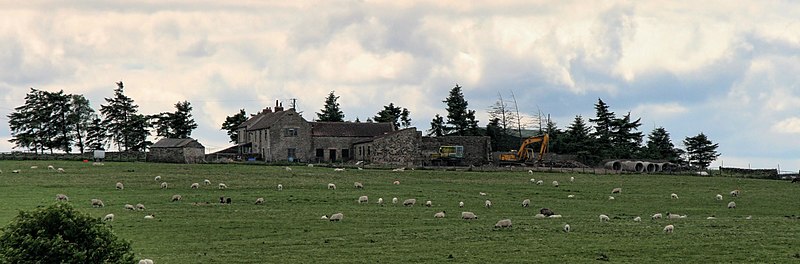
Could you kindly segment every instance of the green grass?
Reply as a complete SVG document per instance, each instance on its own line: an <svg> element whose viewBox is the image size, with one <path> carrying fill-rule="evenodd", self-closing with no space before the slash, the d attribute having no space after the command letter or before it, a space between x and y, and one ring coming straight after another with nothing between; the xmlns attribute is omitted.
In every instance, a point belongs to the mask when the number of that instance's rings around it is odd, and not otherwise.
<svg viewBox="0 0 800 264"><path fill-rule="evenodd" d="M612 262L632 263L657 262L715 263L720 262L743 263L763 262L774 263L800 262L800 220L796 216L800 216L799 184L769 180L651 175L528 174L523 172L487 172L351 170L336 173L330 168L295 167L290 173L281 167L244 165L184 165L141 163L107 163L103 166L67 161L0 161L0 225L5 225L21 210L28 210L53 203L57 193L67 194L75 207L98 217L114 212L116 219L110 224L116 234L132 242L137 258L152 258L158 263L408 263L433 262L476 263L558 262L569 263L594 262L603 254ZM533 219L540 207L547 207L562 215L561 219ZM686 219L652 221L649 216L657 212L689 215ZM407 207L391 204L392 197L417 199L417 206ZM336 223L320 220L321 215L344 212L344 221ZM493 228L495 221L510 217L514 225L511 229L497 230ZM125 211L122 206L127 203L147 205L146 212ZM477 221L460 220L460 211L473 211L480 217ZM191 191L189 185L209 178L214 184ZM88 201L93 198L103 199L106 208L92 208ZM153 178L159 174L171 187L164 191ZM229 206L216 204L220 196L233 197L233 204ZM608 198L613 187L623 187L623 192L610 202ZM667 235L661 231L666 224L675 224L675 234ZM62 175L45 168L50 164L67 170ZM371 203L359 205L356 201L360 195L368 195ZM742 196L734 199L727 194L734 189L742 189ZM546 185L538 186L528 182L530 178L543 179ZM607 223L599 222L598 214L608 214L612 220ZM182 194L183 202L169 202L172 194ZM532 208L521 208L521 200L531 198ZM433 219L433 213L447 211L446 219ZM737 210L726 209L726 203L736 200ZM482 207L485 198L495 205L490 210ZM572 233L560 232L565 223L571 224ZM258 196L267 199L264 205L252 204ZM125 190L114 190L117 180L125 184ZM364 183L364 190L352 188L355 181ZM155 213L156 220L142 219L146 213ZM338 190L326 190L327 183L336 183ZM554 179L562 183L558 189L549 185ZM229 189L219 190L216 184L225 182ZM385 200L385 207L375 204L379 196ZM432 209L421 205L427 200L433 200ZM713 198L719 193L726 197L722 202ZM457 207L459 200L467 203L463 210ZM284 191L276 191L278 182L284 185ZM681 199L670 199L670 193L677 193ZM640 215L644 221L637 223L631 220ZM24 170L19 174L10 174L13 169ZM394 180L402 181L400 185L391 185ZM705 220L713 214L719 219Z"/></svg>

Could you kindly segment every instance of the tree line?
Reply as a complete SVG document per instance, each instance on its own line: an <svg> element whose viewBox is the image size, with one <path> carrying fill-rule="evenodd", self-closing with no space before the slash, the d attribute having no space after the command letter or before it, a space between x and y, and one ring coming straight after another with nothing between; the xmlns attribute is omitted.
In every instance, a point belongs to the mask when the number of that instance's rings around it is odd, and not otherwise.
<svg viewBox="0 0 800 264"><path fill-rule="evenodd" d="M90 150L103 150L114 144L120 151L143 151L153 143L147 139L154 132L157 137L174 138L188 138L197 126L191 114L192 108L190 103L186 101L175 103L175 112L164 112L151 115L140 114L134 100L124 94L124 84L120 81L114 91L114 97L105 98L105 104L101 105L99 113L92 108L89 101L81 94L66 94L63 90L51 92L31 88L26 95L24 105L15 108L8 116L12 137L9 141L19 148L41 153L59 151L71 153L74 146L80 154Z"/></svg>

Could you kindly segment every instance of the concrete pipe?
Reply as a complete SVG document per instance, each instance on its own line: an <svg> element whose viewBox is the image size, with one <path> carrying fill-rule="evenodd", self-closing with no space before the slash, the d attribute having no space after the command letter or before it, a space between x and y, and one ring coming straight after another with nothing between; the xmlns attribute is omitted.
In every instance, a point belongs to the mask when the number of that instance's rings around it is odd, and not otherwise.
<svg viewBox="0 0 800 264"><path fill-rule="evenodd" d="M624 171L635 172L643 172L644 170L644 166L642 162L638 161L623 161L622 163L621 161L622 168Z"/></svg>
<svg viewBox="0 0 800 264"><path fill-rule="evenodd" d="M642 172L647 173L652 173L656 171L655 167L657 166L653 163L649 162L642 162L644 171Z"/></svg>
<svg viewBox="0 0 800 264"><path fill-rule="evenodd" d="M655 166L655 172L661 172L663 168L664 163L653 163Z"/></svg>
<svg viewBox="0 0 800 264"><path fill-rule="evenodd" d="M620 161L618 160L613 160L615 161L610 161L605 163L605 169L610 170L618 171L622 169L622 165Z"/></svg>

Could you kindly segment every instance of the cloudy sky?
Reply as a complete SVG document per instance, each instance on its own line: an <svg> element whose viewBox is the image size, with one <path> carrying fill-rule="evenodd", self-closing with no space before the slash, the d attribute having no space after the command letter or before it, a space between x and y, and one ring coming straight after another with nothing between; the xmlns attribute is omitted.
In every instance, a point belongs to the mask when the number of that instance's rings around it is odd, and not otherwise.
<svg viewBox="0 0 800 264"><path fill-rule="evenodd" d="M717 144L722 155L715 165L800 170L800 19L800 4L790 1L645 1L267 1L97 1L70 2L4 1L0 4L0 123L0 152L12 151L6 115L22 103L30 87L85 95L96 109L112 95L116 81L124 81L127 95L140 105L140 113L149 114L173 110L174 102L189 100L199 128L193 133L210 151L228 146L226 133L218 128L225 118L243 108L250 114L281 100L297 99L298 108L308 120L316 116L328 92L335 90L347 120L366 119L391 102L410 109L414 126L426 130L434 114L446 114L442 100L456 83L462 86L471 109L476 110L482 126L487 121L486 109L501 95L508 98L513 91L523 113L546 113L564 129L576 115L592 118L598 97L610 105L612 111L641 118L645 135L656 127L665 126L678 146L685 137L704 133Z"/></svg>

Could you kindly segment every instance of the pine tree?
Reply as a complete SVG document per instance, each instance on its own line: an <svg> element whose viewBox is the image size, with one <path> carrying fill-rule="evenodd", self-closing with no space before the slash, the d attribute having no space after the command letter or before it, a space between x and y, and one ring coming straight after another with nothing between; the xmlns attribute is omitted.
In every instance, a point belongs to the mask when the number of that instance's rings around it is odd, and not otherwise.
<svg viewBox="0 0 800 264"><path fill-rule="evenodd" d="M187 138L191 136L192 130L196 129L197 125L194 121L191 114L192 107L188 101L175 103L176 112L164 112L150 117L153 122L153 127L155 128L157 136L169 138Z"/></svg>
<svg viewBox="0 0 800 264"><path fill-rule="evenodd" d="M328 122L343 122L345 116L341 110L340 111L340 106L338 102L339 96L335 96L334 91L331 91L325 101L325 104L321 110L320 109L321 113L316 113L318 117L317 121Z"/></svg>
<svg viewBox="0 0 800 264"><path fill-rule="evenodd" d="M648 136L645 151L645 157L654 160L664 160L676 163L678 162L680 157L679 153L679 149L676 149L670 138L670 134L662 127L657 127Z"/></svg>
<svg viewBox="0 0 800 264"><path fill-rule="evenodd" d="M702 169L707 168L720 154L716 152L718 145L713 143L702 132L696 136L692 137L686 137L683 143L686 147L686 151L688 155L688 161L691 165L695 165Z"/></svg>
<svg viewBox="0 0 800 264"><path fill-rule="evenodd" d="M609 112L609 106L600 99L598 99L598 103L595 104L596 116L597 118L593 119L589 119L589 121L595 124L592 135L595 139L594 152L602 158L608 158L612 154L614 147L612 143L612 135L613 123L616 118L614 112Z"/></svg>
<svg viewBox="0 0 800 264"><path fill-rule="evenodd" d="M427 135L430 136L438 136L436 137L442 136L447 133L447 129L445 125L443 117L438 114L436 114L432 121L430 122L431 127L428 131Z"/></svg>
<svg viewBox="0 0 800 264"><path fill-rule="evenodd" d="M116 83L118 87L114 91L114 97L110 98L105 98L107 105L101 105L100 111L103 116L104 125L108 130L111 140L121 149L125 151L133 148L137 145L133 137L140 138L141 135L131 134L135 131L141 132L141 128L133 127L133 116L137 114L138 105L135 105L133 100L124 94L124 89L123 82L121 81ZM135 121L142 121L141 119Z"/></svg>
<svg viewBox="0 0 800 264"><path fill-rule="evenodd" d="M564 138L563 140L563 133L557 126L556 122L548 118L544 132L549 135L549 141L548 151L555 153L561 153L562 151Z"/></svg>
<svg viewBox="0 0 800 264"><path fill-rule="evenodd" d="M80 152L83 154L87 147L88 128L91 124L95 111L91 107L89 101L82 95L71 95L71 101L70 106L71 106L68 117L69 121L74 126L73 137Z"/></svg>
<svg viewBox="0 0 800 264"><path fill-rule="evenodd" d="M400 123L399 121L404 110L394 105L393 103L388 104L390 105L384 106L383 110L379 111L372 119L376 122L385 122L392 123L395 128L400 128Z"/></svg>
<svg viewBox="0 0 800 264"><path fill-rule="evenodd" d="M505 134L502 127L500 118L492 118L486 127L486 133L490 138L492 150L497 150L501 149L502 145L503 138Z"/></svg>
<svg viewBox="0 0 800 264"><path fill-rule="evenodd" d="M476 131L478 122L475 118L475 110L468 110L468 103L465 99L460 86L456 84L456 86L451 89L447 98L443 102L447 104L446 109L448 113L447 118L447 124L449 124L449 130L453 130L459 135L463 135L476 134Z"/></svg>
<svg viewBox="0 0 800 264"><path fill-rule="evenodd" d="M640 119L631 122L630 112L621 118L612 120L612 127L611 136L613 149L612 156L616 158L636 158L641 153L642 132L636 132L641 125Z"/></svg>
<svg viewBox="0 0 800 264"><path fill-rule="evenodd" d="M129 117L129 125L126 126L124 132L128 137L128 142L129 146L128 150L135 151L145 151L153 143L147 140L147 138L150 134L149 130L151 127L150 123L150 119L146 116L141 114L135 114Z"/></svg>
<svg viewBox="0 0 800 264"><path fill-rule="evenodd" d="M68 118L71 106L70 105L70 96L66 94L62 90L58 92L46 92L46 111L49 111L49 117L45 125L47 133L46 137L50 139L46 145L51 151L56 150L61 150L68 153L71 152L71 149L73 125L70 123Z"/></svg>
<svg viewBox="0 0 800 264"><path fill-rule="evenodd" d="M411 126L411 123L410 112L408 109L404 108L403 109L400 115L400 125L405 128L407 128Z"/></svg>
<svg viewBox="0 0 800 264"><path fill-rule="evenodd" d="M106 134L106 130L101 119L97 115L93 115L92 122L87 128L87 133L86 144L89 149L94 150L105 150L106 146L106 140L107 136Z"/></svg>
<svg viewBox="0 0 800 264"><path fill-rule="evenodd" d="M583 120L582 116L577 115L574 120L564 133L564 141L562 153L569 154L577 154L580 152L585 152L587 153L593 149L593 138L590 134L591 129Z"/></svg>
<svg viewBox="0 0 800 264"><path fill-rule="evenodd" d="M231 143L237 143L239 135L238 134L238 127L247 120L246 113L244 109L240 109L239 112L232 116L227 116L225 121L222 125L221 129L226 130L229 137Z"/></svg>
<svg viewBox="0 0 800 264"><path fill-rule="evenodd" d="M24 105L15 108L13 112L8 115L10 128L12 136L9 142L14 143L16 148L25 148L33 151L37 153L44 153L45 147L48 143L47 130L46 124L50 117L50 112L48 111L47 104L46 92L31 88L30 92L26 94Z"/></svg>

